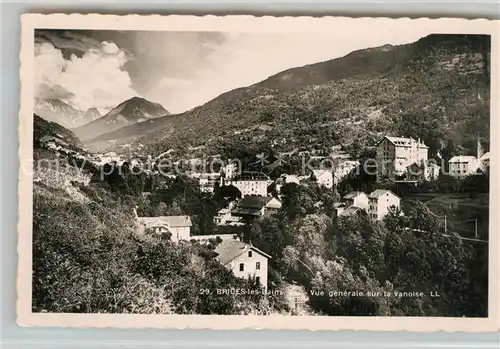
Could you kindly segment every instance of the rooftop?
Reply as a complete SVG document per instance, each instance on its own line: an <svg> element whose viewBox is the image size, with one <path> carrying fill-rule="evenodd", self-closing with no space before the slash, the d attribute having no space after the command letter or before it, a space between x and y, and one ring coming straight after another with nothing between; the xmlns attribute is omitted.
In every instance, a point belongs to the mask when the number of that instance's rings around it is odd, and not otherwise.
<svg viewBox="0 0 500 349"><path fill-rule="evenodd" d="M238 202L238 208L243 208L260 209L266 205L267 203L273 199L273 197L266 197L254 195L249 195L251 196L245 196L242 200Z"/></svg>
<svg viewBox="0 0 500 349"><path fill-rule="evenodd" d="M352 199L358 196L359 195L367 195L364 192L354 191L352 192L351 192L347 194L342 198L347 199Z"/></svg>
<svg viewBox="0 0 500 349"><path fill-rule="evenodd" d="M159 216L155 217L139 217L138 220L149 226L157 224L165 224L171 227L191 227L192 223L189 216Z"/></svg>
<svg viewBox="0 0 500 349"><path fill-rule="evenodd" d="M452 163L466 163L477 160L478 159L474 156L466 155L457 155L459 156L454 156L447 162Z"/></svg>
<svg viewBox="0 0 500 349"><path fill-rule="evenodd" d="M398 196L392 192L392 191L384 189L378 189L369 194L369 198L377 198L388 193L393 194L391 195Z"/></svg>
<svg viewBox="0 0 500 349"><path fill-rule="evenodd" d="M490 152L485 153L483 156L481 156L480 160L489 160L490 158Z"/></svg>
<svg viewBox="0 0 500 349"><path fill-rule="evenodd" d="M345 217L350 216L362 210L361 208L355 206L351 206L342 211L339 216Z"/></svg>
<svg viewBox="0 0 500 349"><path fill-rule="evenodd" d="M428 146L423 143L413 139L414 138L397 137L385 136L384 139L387 139L392 143L397 146L405 147L409 147L413 145L418 145L422 148L428 148Z"/></svg>
<svg viewBox="0 0 500 349"><path fill-rule="evenodd" d="M217 258L222 265L226 265L250 249L268 258L272 257L251 245L234 239L223 240L214 250L218 255Z"/></svg>

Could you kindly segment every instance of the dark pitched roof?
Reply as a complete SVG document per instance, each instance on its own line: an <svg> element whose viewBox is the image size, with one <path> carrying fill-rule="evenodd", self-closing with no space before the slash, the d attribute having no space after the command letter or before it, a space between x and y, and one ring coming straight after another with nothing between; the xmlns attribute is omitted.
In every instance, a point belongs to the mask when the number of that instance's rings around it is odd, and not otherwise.
<svg viewBox="0 0 500 349"><path fill-rule="evenodd" d="M249 195L251 196L246 196L237 204L238 208L257 209L262 209L271 199L272 201L272 197L266 197L254 195Z"/></svg>
<svg viewBox="0 0 500 349"><path fill-rule="evenodd" d="M360 208L355 206L351 206L349 207L340 213L340 216L345 217L350 216L356 213L360 210L363 210Z"/></svg>
<svg viewBox="0 0 500 349"><path fill-rule="evenodd" d="M236 240L231 240L227 239L229 240L224 240L216 247L214 251L218 254L217 258L222 265L226 265L250 249L268 258L272 258L269 255L249 244Z"/></svg>

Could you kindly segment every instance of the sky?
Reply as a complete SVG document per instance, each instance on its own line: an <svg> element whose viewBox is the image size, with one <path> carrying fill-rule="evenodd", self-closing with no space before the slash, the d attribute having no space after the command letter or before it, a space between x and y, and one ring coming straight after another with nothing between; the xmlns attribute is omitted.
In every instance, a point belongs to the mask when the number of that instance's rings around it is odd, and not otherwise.
<svg viewBox="0 0 500 349"><path fill-rule="evenodd" d="M341 57L355 50L389 44L395 45L413 42L429 34L425 28L396 31L393 27L361 28L354 27L350 28L338 28L339 36L328 33L292 33L180 32L111 31L95 30L36 30L35 35L35 96L39 99L59 99L82 111L94 106L103 112L134 96L139 96L160 104L173 113L180 113L201 105L227 91L256 83L284 70Z"/></svg>

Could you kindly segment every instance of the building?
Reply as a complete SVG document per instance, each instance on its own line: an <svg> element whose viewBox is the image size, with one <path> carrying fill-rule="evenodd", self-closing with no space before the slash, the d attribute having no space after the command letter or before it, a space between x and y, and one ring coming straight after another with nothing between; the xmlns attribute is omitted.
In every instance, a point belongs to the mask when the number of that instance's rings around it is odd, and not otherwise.
<svg viewBox="0 0 500 349"><path fill-rule="evenodd" d="M488 152L486 153L480 157L480 167L483 172L489 172L490 166L490 152Z"/></svg>
<svg viewBox="0 0 500 349"><path fill-rule="evenodd" d="M275 212L281 208L281 202L277 199L273 197L253 196L246 196L238 202L237 206L231 211L231 215L239 217L242 217L244 221L249 222L256 218L262 217L266 214L271 214Z"/></svg>
<svg viewBox="0 0 500 349"><path fill-rule="evenodd" d="M267 289L268 279L268 259L272 257L252 245L240 241L236 239L226 239L216 246L214 250L217 254L216 258L221 264L229 270L231 270L236 277L247 279L252 278L265 289Z"/></svg>
<svg viewBox="0 0 500 349"><path fill-rule="evenodd" d="M476 174L480 166L480 162L475 156L469 156L459 155L453 157L448 161L449 167L449 175L450 175L458 179L462 179L472 174Z"/></svg>
<svg viewBox="0 0 500 349"><path fill-rule="evenodd" d="M428 146L418 140L410 138L394 137L386 136L376 145L377 179L378 180L386 178L392 180L396 180L405 174L408 166L414 163L420 163L428 160Z"/></svg>
<svg viewBox="0 0 500 349"><path fill-rule="evenodd" d="M160 216L156 217L137 217L138 221L142 224L144 228L150 230L156 234L170 233L171 235L170 239L174 242L177 242L183 240L190 241L190 229L192 225L191 220L189 216Z"/></svg>
<svg viewBox="0 0 500 349"><path fill-rule="evenodd" d="M359 161L356 161L349 160L341 162L334 168L333 176L334 180L334 184L336 185L354 171L357 170L360 165Z"/></svg>
<svg viewBox="0 0 500 349"><path fill-rule="evenodd" d="M224 241L225 240L240 240L237 234L214 234L210 235L195 235L190 237L191 242L192 240L197 241L203 243L209 243L212 239Z"/></svg>
<svg viewBox="0 0 500 349"><path fill-rule="evenodd" d="M340 202L336 202L335 204L334 202L335 215L338 217L346 208L346 207L345 203Z"/></svg>
<svg viewBox="0 0 500 349"><path fill-rule="evenodd" d="M426 181L433 181L438 179L440 172L440 167L435 162L431 160L423 161L418 163L416 162L409 165L406 170L406 180L413 181L421 182Z"/></svg>
<svg viewBox="0 0 500 349"><path fill-rule="evenodd" d="M350 206L341 211L341 213L337 216L342 217L349 217L354 215L358 213L359 212L364 211L362 208L354 206Z"/></svg>
<svg viewBox="0 0 500 349"><path fill-rule="evenodd" d="M234 179L240 172L236 163L233 162L226 165L223 170L224 172L224 177L229 180Z"/></svg>
<svg viewBox="0 0 500 349"><path fill-rule="evenodd" d="M235 206L235 202L230 202L228 206L228 207L220 209L217 214L214 218L214 222L217 226L230 225L238 226L239 225L245 225L242 221L242 217L232 215L232 210Z"/></svg>
<svg viewBox="0 0 500 349"><path fill-rule="evenodd" d="M375 220L381 220L389 213L391 209L400 208L400 198L395 194L389 190L379 189L368 195L369 200L368 213L370 219Z"/></svg>
<svg viewBox="0 0 500 349"><path fill-rule="evenodd" d="M323 186L329 189L333 187L333 175L331 171L327 170L313 170L312 172L312 176L320 186Z"/></svg>
<svg viewBox="0 0 500 349"><path fill-rule="evenodd" d="M345 195L342 199L342 200L345 204L346 207L354 206L362 209L367 210L369 205L369 200L367 195L363 192L360 192L354 191Z"/></svg>
<svg viewBox="0 0 500 349"><path fill-rule="evenodd" d="M281 190L283 186L283 185L293 183L299 185L300 185L300 179L299 177L295 175L284 174L277 178L275 182L276 187L276 191L281 194Z"/></svg>
<svg viewBox="0 0 500 349"><path fill-rule="evenodd" d="M219 179L220 179L221 175L220 173L194 173L190 175L191 178L198 180L200 191L203 192L213 193L215 189L215 186Z"/></svg>
<svg viewBox="0 0 500 349"><path fill-rule="evenodd" d="M267 196L267 188L272 182L268 176L263 173L259 172L242 172L241 174L232 179L225 178L224 185L232 185L239 189L242 195L242 197L255 195L260 196Z"/></svg>

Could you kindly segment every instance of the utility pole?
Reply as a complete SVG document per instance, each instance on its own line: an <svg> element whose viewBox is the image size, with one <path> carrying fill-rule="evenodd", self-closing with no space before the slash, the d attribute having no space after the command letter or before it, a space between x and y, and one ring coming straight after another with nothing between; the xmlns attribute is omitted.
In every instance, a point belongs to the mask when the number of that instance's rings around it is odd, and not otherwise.
<svg viewBox="0 0 500 349"><path fill-rule="evenodd" d="M446 234L447 232L447 217L445 213L444 218L444 228Z"/></svg>
<svg viewBox="0 0 500 349"><path fill-rule="evenodd" d="M477 240L478 236L477 221L477 218L475 218L475 237Z"/></svg>

